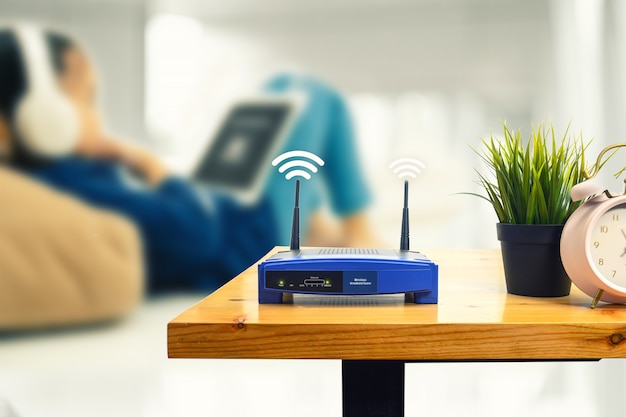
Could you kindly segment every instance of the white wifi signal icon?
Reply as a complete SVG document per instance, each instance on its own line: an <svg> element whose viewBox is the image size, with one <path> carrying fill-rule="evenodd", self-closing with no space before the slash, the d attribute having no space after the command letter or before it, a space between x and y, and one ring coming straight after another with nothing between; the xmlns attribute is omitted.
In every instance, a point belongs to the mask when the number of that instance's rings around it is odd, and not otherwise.
<svg viewBox="0 0 626 417"><path fill-rule="evenodd" d="M416 178L417 174L421 174L422 170L426 168L425 164L418 160L413 158L399 158L390 164L389 167L398 177L400 179L408 177L412 178Z"/></svg>
<svg viewBox="0 0 626 417"><path fill-rule="evenodd" d="M301 177L308 180L311 179L311 173L318 173L318 168L314 163L321 167L326 163L318 156L308 151L295 150L286 152L275 158L272 162L273 166L279 166L278 170L281 174L286 173L284 177L288 180L295 177Z"/></svg>

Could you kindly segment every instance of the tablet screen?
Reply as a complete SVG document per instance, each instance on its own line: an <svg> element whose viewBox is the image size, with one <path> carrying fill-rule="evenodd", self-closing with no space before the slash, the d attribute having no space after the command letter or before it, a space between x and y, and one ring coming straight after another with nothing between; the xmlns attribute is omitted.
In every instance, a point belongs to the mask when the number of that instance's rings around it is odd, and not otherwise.
<svg viewBox="0 0 626 417"><path fill-rule="evenodd" d="M201 182L233 190L248 190L255 185L258 179L262 175L268 160L272 158L272 153L276 151L277 142L285 135L285 128L293 110L292 103L287 100L267 100L269 101L243 102L235 105L227 115L210 146L198 165L194 175L194 179Z"/></svg>

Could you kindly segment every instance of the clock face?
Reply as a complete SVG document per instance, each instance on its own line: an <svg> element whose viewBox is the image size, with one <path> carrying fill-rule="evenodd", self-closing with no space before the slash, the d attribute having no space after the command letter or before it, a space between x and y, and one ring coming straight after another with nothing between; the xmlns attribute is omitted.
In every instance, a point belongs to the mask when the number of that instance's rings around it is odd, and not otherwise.
<svg viewBox="0 0 626 417"><path fill-rule="evenodd" d="M603 214L592 228L588 245L588 252L591 258L590 260L595 270L606 280L626 291L626 204L622 204L611 209Z"/></svg>

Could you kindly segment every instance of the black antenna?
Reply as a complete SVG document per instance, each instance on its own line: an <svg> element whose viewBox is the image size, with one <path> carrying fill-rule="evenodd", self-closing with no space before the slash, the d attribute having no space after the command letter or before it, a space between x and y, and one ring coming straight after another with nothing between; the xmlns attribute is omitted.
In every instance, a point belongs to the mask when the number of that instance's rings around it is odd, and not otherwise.
<svg viewBox="0 0 626 417"><path fill-rule="evenodd" d="M295 200L293 212L292 223L291 239L290 250L294 251L300 249L300 237L299 228L300 224L299 217L299 200L300 180L296 180L295 191Z"/></svg>
<svg viewBox="0 0 626 417"><path fill-rule="evenodd" d="M404 205L402 213L402 222L401 231L400 250L402 251L410 251L409 234L409 220L408 197L408 181L405 180L404 185Z"/></svg>

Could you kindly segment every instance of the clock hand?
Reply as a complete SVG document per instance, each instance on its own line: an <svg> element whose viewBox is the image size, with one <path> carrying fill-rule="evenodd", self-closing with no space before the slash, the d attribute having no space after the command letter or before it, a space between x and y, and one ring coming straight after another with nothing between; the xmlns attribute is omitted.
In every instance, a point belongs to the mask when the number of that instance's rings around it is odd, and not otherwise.
<svg viewBox="0 0 626 417"><path fill-rule="evenodd" d="M625 238L626 238L626 233L625 229L621 229L621 231Z"/></svg>
<svg viewBox="0 0 626 417"><path fill-rule="evenodd" d="M624 249L624 252L619 256L622 257L625 255L626 255L626 249Z"/></svg>

